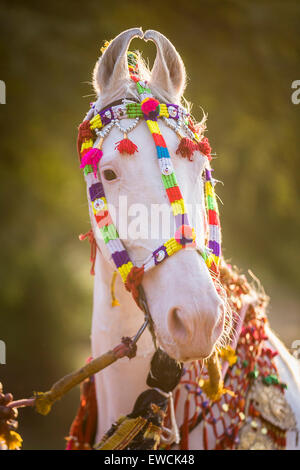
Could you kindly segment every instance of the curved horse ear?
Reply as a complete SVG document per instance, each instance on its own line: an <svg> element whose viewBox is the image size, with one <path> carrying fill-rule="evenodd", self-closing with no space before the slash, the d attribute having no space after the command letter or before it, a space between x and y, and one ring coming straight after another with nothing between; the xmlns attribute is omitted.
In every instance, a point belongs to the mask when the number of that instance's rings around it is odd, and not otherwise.
<svg viewBox="0 0 300 470"><path fill-rule="evenodd" d="M109 89L113 89L119 81L129 79L129 75L127 61L127 50L132 39L136 37L143 38L143 33L141 28L133 28L120 33L117 37L112 40L107 48L96 64L93 73L93 84L94 88L97 93L101 92L102 93Z"/></svg>
<svg viewBox="0 0 300 470"><path fill-rule="evenodd" d="M151 73L151 79L148 85L158 88L160 88L172 95L173 99L179 101L183 94L186 84L186 71L182 60L179 54L173 45L165 36L158 32L153 30L149 30L144 33L144 38L146 41L150 40L155 43L157 50L157 54Z"/></svg>

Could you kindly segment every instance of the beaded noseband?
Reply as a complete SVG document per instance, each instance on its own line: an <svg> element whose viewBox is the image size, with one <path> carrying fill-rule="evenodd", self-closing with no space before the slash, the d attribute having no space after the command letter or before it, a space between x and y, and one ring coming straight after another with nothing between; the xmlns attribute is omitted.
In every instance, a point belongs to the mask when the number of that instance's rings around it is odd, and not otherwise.
<svg viewBox="0 0 300 470"><path fill-rule="evenodd" d="M162 103L155 99L147 83L139 78L134 53L128 52L128 63L131 79L135 82L140 102L136 103L125 100L120 104L98 111L94 103L79 128L78 147L81 159L80 166L83 170L88 189L88 198L97 226L127 289L133 296L139 306L140 288L144 272L148 271L182 249L190 247L198 250L202 256L210 270L216 273L221 253L221 241L219 215L210 164L211 156L211 149L207 138L198 135L190 115L183 107L174 104ZM103 185L98 170L98 165L103 155L102 146L103 140L115 125L122 133L124 138L116 144L116 149L123 155L132 155L138 150L136 145L128 138L128 133L135 128L141 119L145 120L154 140L162 181L168 197L175 219L176 230L174 236L151 253L140 267L134 266L109 213ZM163 119L166 124L177 133L181 140L176 152L184 157L192 158L194 151L200 151L202 155L206 157L205 178L205 200L208 223L208 231L206 243L204 248L197 247L195 231L190 225L183 198L179 188L169 152L158 123L158 119ZM132 123L126 128L122 127L122 119L133 119Z"/></svg>

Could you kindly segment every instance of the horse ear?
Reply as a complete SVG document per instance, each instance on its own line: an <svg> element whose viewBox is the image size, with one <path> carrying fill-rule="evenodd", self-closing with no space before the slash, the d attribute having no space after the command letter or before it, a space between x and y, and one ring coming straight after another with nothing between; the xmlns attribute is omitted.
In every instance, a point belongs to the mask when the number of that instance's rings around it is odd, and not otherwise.
<svg viewBox="0 0 300 470"><path fill-rule="evenodd" d="M107 48L97 62L93 72L93 84L94 88L97 93L101 92L102 93L109 89L115 88L117 82L128 79L129 75L127 61L127 51L130 43L133 38L138 37L143 38L143 33L141 28L133 28L123 32L111 41Z"/></svg>
<svg viewBox="0 0 300 470"><path fill-rule="evenodd" d="M186 84L186 71L182 59L173 45L165 36L158 32L153 30L149 30L143 35L146 41L150 40L155 43L157 50L157 54L151 73L151 77L149 85L157 88L161 88L165 91L172 95L175 100L179 101L183 94Z"/></svg>

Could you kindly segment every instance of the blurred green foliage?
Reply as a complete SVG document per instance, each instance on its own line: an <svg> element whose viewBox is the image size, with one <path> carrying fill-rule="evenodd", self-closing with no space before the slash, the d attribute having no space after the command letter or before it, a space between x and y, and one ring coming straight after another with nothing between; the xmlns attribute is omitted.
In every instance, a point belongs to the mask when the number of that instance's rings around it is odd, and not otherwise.
<svg viewBox="0 0 300 470"><path fill-rule="evenodd" d="M221 208L225 256L246 269L250 267L280 302L281 311L276 314L276 302L272 314L276 325L281 326L280 316L291 320L292 333L282 326L286 341L300 337L298 306L299 262L299 152L300 144L299 121L300 106L291 103L291 83L300 77L299 62L300 42L299 38L300 4L297 0L215 1L154 1L146 4L139 1L89 2L69 1L6 1L0 0L0 77L7 85L7 104L0 107L1 151L0 169L1 173L1 262L0 267L1 313L0 338L7 342L7 366L0 365L0 377L6 388L18 397L29 396L33 390L46 390L53 381L81 364L89 353L89 338L92 302L92 281L89 277L88 245L78 243L77 234L90 228L84 186L78 166L75 147L77 126L92 99L91 72L104 40L112 38L123 30L135 26L160 30L172 41L182 56L190 79L185 96L194 103L193 112L196 118L201 118L201 107L209 113L208 134L217 157L214 162L215 176L226 183L217 190L225 205ZM21 411L21 431L25 440L24 448L61 448L78 401L78 389L57 405L47 419L28 410ZM155 52L154 46L135 40L132 46L142 50L152 64Z"/></svg>

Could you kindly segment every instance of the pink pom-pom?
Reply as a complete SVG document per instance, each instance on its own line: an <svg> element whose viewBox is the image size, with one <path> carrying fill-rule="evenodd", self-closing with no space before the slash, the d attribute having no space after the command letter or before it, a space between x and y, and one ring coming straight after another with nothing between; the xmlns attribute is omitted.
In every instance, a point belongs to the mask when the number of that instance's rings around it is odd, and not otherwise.
<svg viewBox="0 0 300 470"><path fill-rule="evenodd" d="M153 98L150 98L142 102L141 109L143 113L147 114L152 111L156 110L159 104L159 101Z"/></svg>
<svg viewBox="0 0 300 470"><path fill-rule="evenodd" d="M193 229L193 228L188 225L182 225L176 230L175 235L175 240L183 246L183 247L188 244L190 246L194 246L195 238L195 233Z"/></svg>
<svg viewBox="0 0 300 470"><path fill-rule="evenodd" d="M97 166L103 155L103 154L102 150L96 148L92 148L84 154L81 161L80 168L84 168L87 165L91 165L93 168L94 174L96 177L97 173Z"/></svg>

